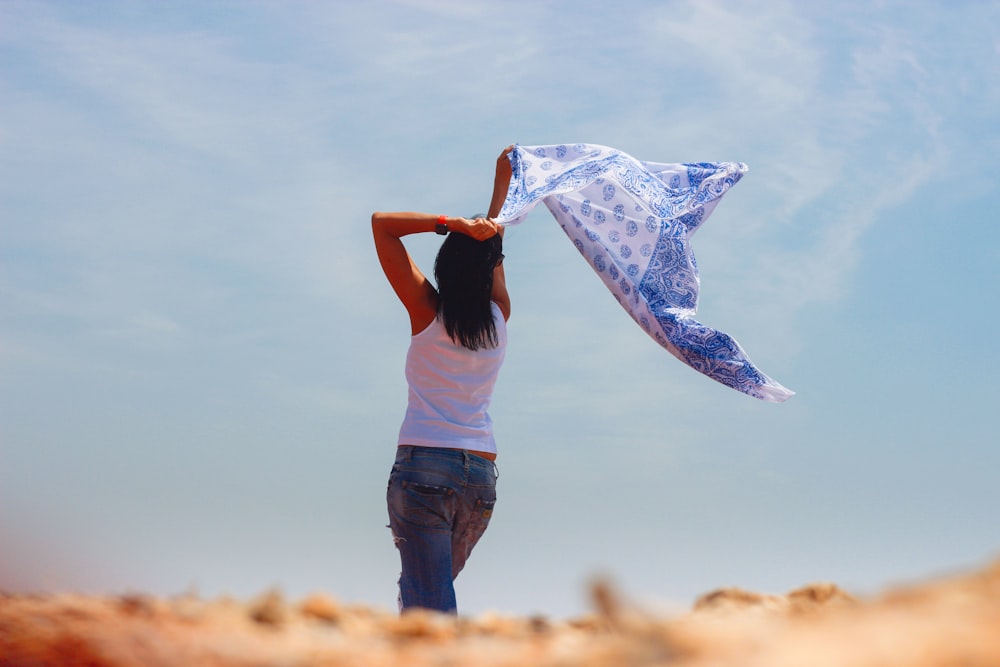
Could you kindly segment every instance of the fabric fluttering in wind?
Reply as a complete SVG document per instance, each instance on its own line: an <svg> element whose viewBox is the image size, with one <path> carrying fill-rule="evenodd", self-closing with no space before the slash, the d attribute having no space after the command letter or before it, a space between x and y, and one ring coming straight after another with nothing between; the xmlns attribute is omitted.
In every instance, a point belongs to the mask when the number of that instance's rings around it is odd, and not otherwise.
<svg viewBox="0 0 1000 667"><path fill-rule="evenodd" d="M515 146L508 155L513 170L507 196L496 220L505 226L519 224L538 203L543 201L570 239L626 311L654 340L683 362L718 382L761 400L780 403L795 394L757 369L735 339L694 319L699 291L698 269L690 243L691 236L709 216L721 198L747 172L747 165L738 162L668 163L641 162L619 150L594 144L568 144L539 146Z"/></svg>

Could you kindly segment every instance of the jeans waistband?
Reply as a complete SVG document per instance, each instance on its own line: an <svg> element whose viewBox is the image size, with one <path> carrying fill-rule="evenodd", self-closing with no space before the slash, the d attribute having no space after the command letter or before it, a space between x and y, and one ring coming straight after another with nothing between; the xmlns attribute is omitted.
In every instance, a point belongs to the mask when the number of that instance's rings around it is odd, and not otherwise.
<svg viewBox="0 0 1000 667"><path fill-rule="evenodd" d="M471 450L451 448L412 445L398 445L397 452L405 454L407 461L415 454L426 455L431 455L443 458L451 458L460 459L472 463L476 463L493 467L495 471L498 470L494 461L479 455Z"/></svg>

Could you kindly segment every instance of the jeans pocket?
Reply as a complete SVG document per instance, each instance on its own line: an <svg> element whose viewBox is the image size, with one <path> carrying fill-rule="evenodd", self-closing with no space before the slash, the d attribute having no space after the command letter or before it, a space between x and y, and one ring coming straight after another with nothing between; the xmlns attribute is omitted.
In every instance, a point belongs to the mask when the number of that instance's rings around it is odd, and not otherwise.
<svg viewBox="0 0 1000 667"><path fill-rule="evenodd" d="M446 496L452 494L453 490L448 487L427 484L410 480L403 480L401 484L403 488L417 494L435 497L438 496Z"/></svg>
<svg viewBox="0 0 1000 667"><path fill-rule="evenodd" d="M454 490L448 487L428 484L402 478L389 492L390 507L399 518L411 524L426 528L441 529L449 529L452 522L454 498Z"/></svg>
<svg viewBox="0 0 1000 667"><path fill-rule="evenodd" d="M482 519L488 522L492 515L496 502L496 498L494 497L491 499L483 498L477 499L475 513Z"/></svg>

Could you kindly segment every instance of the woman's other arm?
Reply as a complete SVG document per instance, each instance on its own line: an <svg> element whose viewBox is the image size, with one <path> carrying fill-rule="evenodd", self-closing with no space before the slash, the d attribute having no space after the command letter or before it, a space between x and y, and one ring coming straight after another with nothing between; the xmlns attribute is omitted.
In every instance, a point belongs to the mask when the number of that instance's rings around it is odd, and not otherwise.
<svg viewBox="0 0 1000 667"><path fill-rule="evenodd" d="M493 193L488 213L488 217L492 219L499 215L508 192L510 180L512 176L512 170L510 160L508 155L513 149L515 145L510 145L502 151L499 157L497 158Z"/></svg>
<svg viewBox="0 0 1000 667"><path fill-rule="evenodd" d="M505 321L509 320L511 309L510 298L506 286L503 262L502 261L494 268L493 275L493 284L491 296L491 300L497 303L504 317Z"/></svg>
<svg viewBox="0 0 1000 667"><path fill-rule="evenodd" d="M512 173L511 165L508 155L515 146L511 145L504 149L497 159L493 194L488 214L491 219L498 215L506 198ZM491 299L499 305L505 320L509 319L511 311L510 299L506 284L504 267L502 260L493 271L493 287ZM504 228L499 227L499 233L503 236Z"/></svg>

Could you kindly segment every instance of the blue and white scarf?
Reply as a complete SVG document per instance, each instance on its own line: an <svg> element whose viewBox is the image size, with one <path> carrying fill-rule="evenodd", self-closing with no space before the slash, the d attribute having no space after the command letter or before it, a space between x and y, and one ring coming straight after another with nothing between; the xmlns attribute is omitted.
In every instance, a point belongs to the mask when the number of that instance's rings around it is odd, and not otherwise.
<svg viewBox="0 0 1000 667"><path fill-rule="evenodd" d="M725 385L765 401L782 402L794 394L755 367L734 338L694 320L700 281L689 239L715 208L722 196L745 174L748 166L734 162L666 164L639 161L616 149L590 144L538 146L516 146L509 154L513 173L506 199L496 221L506 225L518 224L542 200L563 229L631 317L663 347L692 368Z"/></svg>

